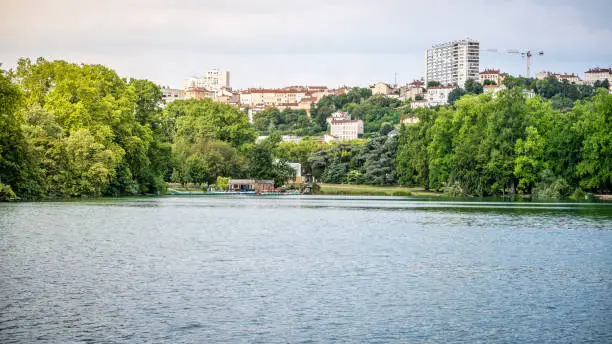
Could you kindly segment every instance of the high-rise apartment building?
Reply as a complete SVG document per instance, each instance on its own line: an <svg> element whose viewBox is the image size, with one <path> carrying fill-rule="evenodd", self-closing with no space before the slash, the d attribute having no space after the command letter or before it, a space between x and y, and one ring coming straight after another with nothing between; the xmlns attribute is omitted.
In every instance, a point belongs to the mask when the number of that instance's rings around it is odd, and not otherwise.
<svg viewBox="0 0 612 344"><path fill-rule="evenodd" d="M479 42L470 39L466 39L435 45L426 51L426 82L433 81L437 81L444 85L456 85L463 87L467 79L479 80L479 55L480 53Z"/></svg>
<svg viewBox="0 0 612 344"><path fill-rule="evenodd" d="M224 88L230 88L230 71L221 71L216 69L207 72L202 78L191 78L185 81L184 86L185 91L192 88L205 88L206 90L214 92L216 94Z"/></svg>

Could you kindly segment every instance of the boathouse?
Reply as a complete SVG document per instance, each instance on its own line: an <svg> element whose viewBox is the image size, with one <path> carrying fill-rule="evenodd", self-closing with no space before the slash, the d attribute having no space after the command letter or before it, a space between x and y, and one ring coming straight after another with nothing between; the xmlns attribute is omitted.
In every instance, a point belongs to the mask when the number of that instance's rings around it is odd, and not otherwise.
<svg viewBox="0 0 612 344"><path fill-rule="evenodd" d="M229 190L227 191L233 192L266 191L274 191L274 180L266 180L244 179L230 179L228 183L229 185Z"/></svg>

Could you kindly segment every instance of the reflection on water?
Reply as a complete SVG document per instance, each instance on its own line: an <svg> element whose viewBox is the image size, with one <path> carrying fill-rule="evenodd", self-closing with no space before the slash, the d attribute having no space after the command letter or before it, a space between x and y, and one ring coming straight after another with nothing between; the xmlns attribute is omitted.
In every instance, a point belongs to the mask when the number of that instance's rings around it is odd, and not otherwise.
<svg viewBox="0 0 612 344"><path fill-rule="evenodd" d="M0 343L52 342L159 342L182 343L205 342L373 342L440 342L491 343L542 342L551 343L612 343L610 330L612 315L612 203L520 203L424 200L420 198L322 196L272 197L212 197L208 196L110 199L65 202L0 204Z"/></svg>

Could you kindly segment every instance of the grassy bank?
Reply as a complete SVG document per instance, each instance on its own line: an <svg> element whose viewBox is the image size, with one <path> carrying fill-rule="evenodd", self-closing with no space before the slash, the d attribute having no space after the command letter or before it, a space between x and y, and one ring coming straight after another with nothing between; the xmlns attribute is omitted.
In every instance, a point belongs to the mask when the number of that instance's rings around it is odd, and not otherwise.
<svg viewBox="0 0 612 344"><path fill-rule="evenodd" d="M338 184L319 184L320 188L319 194L328 195L355 195L378 196L438 196L442 194L438 193L427 191L423 188L416 187L386 186L360 185Z"/></svg>

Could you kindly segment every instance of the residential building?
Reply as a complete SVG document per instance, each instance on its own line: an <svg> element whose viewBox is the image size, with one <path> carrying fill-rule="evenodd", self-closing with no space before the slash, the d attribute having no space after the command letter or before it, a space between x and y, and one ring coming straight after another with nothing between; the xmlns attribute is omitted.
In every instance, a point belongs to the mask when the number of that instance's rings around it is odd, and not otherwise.
<svg viewBox="0 0 612 344"><path fill-rule="evenodd" d="M180 89L173 89L168 86L163 86L161 87L162 95L162 99L166 104L171 102L175 100L178 100L185 99L185 91Z"/></svg>
<svg viewBox="0 0 612 344"><path fill-rule="evenodd" d="M200 78L191 78L187 79L184 83L184 90L187 91L187 89L196 88L204 88L216 94L223 88L230 88L230 71L221 71L216 69L206 72L204 76Z"/></svg>
<svg viewBox="0 0 612 344"><path fill-rule="evenodd" d="M426 50L426 75L425 82L433 81L437 81L444 85L456 85L463 87L467 79L479 80L479 57L480 51L479 42L469 39L465 39L436 45Z"/></svg>
<svg viewBox="0 0 612 344"><path fill-rule="evenodd" d="M485 69L485 70L479 73L479 77L477 81L481 84L484 85L485 81L489 80L493 82L497 85L501 85L504 79L508 74L506 73L501 73L500 70L490 69Z"/></svg>
<svg viewBox="0 0 612 344"><path fill-rule="evenodd" d="M348 113L347 112L337 111L330 115L330 117L326 118L326 122L331 125L331 121L334 120L350 120L350 117Z"/></svg>
<svg viewBox="0 0 612 344"><path fill-rule="evenodd" d="M424 92L423 88L419 87L415 87L405 86L400 88L400 100L405 101L410 99L411 100L415 100L417 96L424 96Z"/></svg>
<svg viewBox="0 0 612 344"><path fill-rule="evenodd" d="M351 120L347 113L340 112L336 112L326 119L330 126L330 134L340 140L350 140L357 139L360 135L364 133L364 125L363 121L359 119Z"/></svg>
<svg viewBox="0 0 612 344"><path fill-rule="evenodd" d="M214 92L202 87L191 87L184 90L185 95L184 98L187 99L213 99L215 94L214 93Z"/></svg>
<svg viewBox="0 0 612 344"><path fill-rule="evenodd" d="M297 104L304 98L311 95L306 89L296 88L273 89L251 88L240 92L240 101L243 106L255 106L259 105L272 106L277 106L281 104L293 103Z"/></svg>
<svg viewBox="0 0 612 344"><path fill-rule="evenodd" d="M411 109L414 109L428 107L428 101L424 99L422 100L413 100L410 104Z"/></svg>
<svg viewBox="0 0 612 344"><path fill-rule="evenodd" d="M339 140L338 138L327 133L326 133L322 136L321 141L321 142L326 143L328 144Z"/></svg>
<svg viewBox="0 0 612 344"><path fill-rule="evenodd" d="M372 90L372 95L389 95L393 93L394 89L391 85L382 82L378 82L373 86L369 88Z"/></svg>
<svg viewBox="0 0 612 344"><path fill-rule="evenodd" d="M502 84L497 84L495 85L484 85L483 88L483 92L484 94L488 94L494 97L498 94L497 93L507 88L506 87L506 86Z"/></svg>
<svg viewBox="0 0 612 344"><path fill-rule="evenodd" d="M425 97L427 101L427 105L431 107L441 105L448 105L448 95L458 86L436 86L434 87L430 87L427 89L427 93Z"/></svg>
<svg viewBox="0 0 612 344"><path fill-rule="evenodd" d="M417 80L410 83L395 89L395 92L398 93L398 99L402 101L410 100L414 100L417 96L421 95L421 97L424 93L423 87L424 88L426 84L422 81Z"/></svg>
<svg viewBox="0 0 612 344"><path fill-rule="evenodd" d="M223 88L214 94L214 98L213 98L215 101L233 105L238 105L240 102L240 95L238 92L234 92L230 89L227 88Z"/></svg>
<svg viewBox="0 0 612 344"><path fill-rule="evenodd" d="M607 79L611 85L612 83L612 68L600 68L596 67L598 68L594 68L587 70L584 74L584 83L589 85L593 85L597 81L603 81Z"/></svg>
<svg viewBox="0 0 612 344"><path fill-rule="evenodd" d="M572 74L562 73L564 74L559 73L555 73L547 71L543 71L543 72L536 73L536 79L540 80L544 79L548 77L554 77L558 80L561 81L566 80L570 83L578 84L582 84L583 82L579 77L579 76L573 73Z"/></svg>

